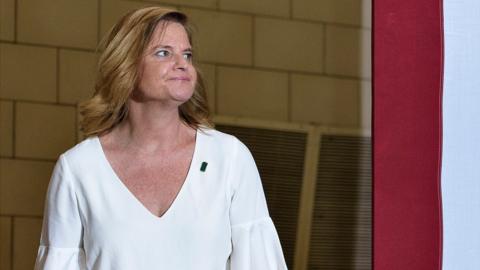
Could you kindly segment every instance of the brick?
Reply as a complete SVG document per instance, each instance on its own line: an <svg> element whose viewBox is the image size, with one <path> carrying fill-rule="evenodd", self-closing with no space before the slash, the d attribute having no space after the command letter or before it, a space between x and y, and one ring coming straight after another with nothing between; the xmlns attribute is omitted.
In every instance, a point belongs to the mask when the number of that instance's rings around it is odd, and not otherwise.
<svg viewBox="0 0 480 270"><path fill-rule="evenodd" d="M97 0L84 0L80 1L74 0L18 0L18 17L17 22L18 36L18 40L24 42L81 48L95 48L97 44L97 29L98 7Z"/></svg>
<svg viewBox="0 0 480 270"><path fill-rule="evenodd" d="M6 44L0 44L0 78L0 98L40 101L56 101L56 53L55 49L29 46Z"/></svg>
<svg viewBox="0 0 480 270"><path fill-rule="evenodd" d="M334 74L352 76L364 78L371 78L371 32L370 30L333 26L327 26L326 35L326 72L329 74Z"/></svg>
<svg viewBox="0 0 480 270"><path fill-rule="evenodd" d="M341 127L357 127L360 110L358 84L357 80L338 79L320 76L300 75L292 75L291 83L292 99L291 98L292 121L309 122L325 125Z"/></svg>
<svg viewBox="0 0 480 270"><path fill-rule="evenodd" d="M11 218L9 217L0 217L0 269L11 269L11 244L12 240L11 229Z"/></svg>
<svg viewBox="0 0 480 270"><path fill-rule="evenodd" d="M96 68L97 62L97 55L94 53L69 50L60 50L59 58L60 58L59 68L60 72L59 87L59 100L63 103L69 103L71 104L89 98L93 94Z"/></svg>
<svg viewBox="0 0 480 270"><path fill-rule="evenodd" d="M215 66L210 64L199 64L199 68L203 75L205 82L208 102L211 113L215 113L215 101L216 97L215 82Z"/></svg>
<svg viewBox="0 0 480 270"><path fill-rule="evenodd" d="M0 213L3 215L30 215L39 216L43 215L45 197L50 177L54 166L54 162L38 161L30 161L10 159L0 159L0 188L0 203Z"/></svg>
<svg viewBox="0 0 480 270"><path fill-rule="evenodd" d="M0 101L0 156L12 156L13 152L13 103L5 101Z"/></svg>
<svg viewBox="0 0 480 270"><path fill-rule="evenodd" d="M15 14L15 0L0 0L0 40L12 41L14 40Z"/></svg>
<svg viewBox="0 0 480 270"><path fill-rule="evenodd" d="M292 5L293 18L315 20L326 22L340 23L345 24L370 26L369 19L371 16L371 0L293 0Z"/></svg>
<svg viewBox="0 0 480 270"><path fill-rule="evenodd" d="M371 81L362 81L360 85L360 103L361 107L360 111L361 113L360 120L360 124L359 126L363 128L371 128L372 108L372 86Z"/></svg>
<svg viewBox="0 0 480 270"><path fill-rule="evenodd" d="M289 17L290 15L290 0L244 0L240 1L236 0L220 0L219 5L220 9L224 10L228 10L246 12L257 14L274 15L274 16Z"/></svg>
<svg viewBox="0 0 480 270"><path fill-rule="evenodd" d="M251 65L252 61L252 16L229 14L218 12L189 9L183 9L187 14L196 28L196 32L193 37L197 58L201 61L236 64L243 65Z"/></svg>
<svg viewBox="0 0 480 270"><path fill-rule="evenodd" d="M16 107L16 120L15 156L20 157L38 158L55 159L63 152L74 145L76 129L75 116L76 112L75 107L67 106L23 103L18 103Z"/></svg>
<svg viewBox="0 0 480 270"><path fill-rule="evenodd" d="M240 68L218 67L218 88L217 92L218 98L218 114L278 120L287 120L288 116L288 77L287 73L277 72L262 71Z"/></svg>
<svg viewBox="0 0 480 270"><path fill-rule="evenodd" d="M321 73L323 70L323 37L324 33L323 26L319 24L272 19L261 18L257 18L255 22L255 66L283 69L288 70L314 72Z"/></svg>
<svg viewBox="0 0 480 270"><path fill-rule="evenodd" d="M13 270L30 270L34 268L35 261L40 241L42 222L41 218L20 218L14 218L14 235L13 242L14 240L13 261Z"/></svg>

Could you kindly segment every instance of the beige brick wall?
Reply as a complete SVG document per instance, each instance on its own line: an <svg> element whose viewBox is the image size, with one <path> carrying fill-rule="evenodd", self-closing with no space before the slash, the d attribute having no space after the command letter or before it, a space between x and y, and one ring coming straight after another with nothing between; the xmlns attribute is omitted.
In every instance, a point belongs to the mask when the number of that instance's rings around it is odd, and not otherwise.
<svg viewBox="0 0 480 270"><path fill-rule="evenodd" d="M7 270L32 269L38 245L44 198L50 175L58 155L73 145L83 137L78 132L78 103L92 94L97 59L96 46L103 35L121 15L132 9L157 4L177 8L186 12L196 27L195 43L201 71L206 79L210 107L215 114L246 117L277 121L305 122L340 127L370 127L371 81L370 45L371 1L366 0L102 0L0 0L0 268Z"/></svg>
<svg viewBox="0 0 480 270"><path fill-rule="evenodd" d="M0 219L0 269L4 269L11 270L11 256L12 252L11 248L12 244L12 217L1 216Z"/></svg>
<svg viewBox="0 0 480 270"><path fill-rule="evenodd" d="M54 162L46 161L36 161L16 159L0 159L0 197L0 215L23 216L42 216L43 212L43 207L44 193L46 192L51 172L53 168Z"/></svg>
<svg viewBox="0 0 480 270"><path fill-rule="evenodd" d="M42 220L41 218L27 217L14 217L13 220L13 235L12 266L12 270L29 270L33 269L37 252L39 240L39 236L41 232Z"/></svg>
<svg viewBox="0 0 480 270"><path fill-rule="evenodd" d="M288 120L288 74L285 72L276 72L250 69L244 68L222 67L218 67L218 88L222 90L218 94L218 114L225 115L235 115L253 118L265 118L286 121ZM266 104L267 99L274 102Z"/></svg>
<svg viewBox="0 0 480 270"><path fill-rule="evenodd" d="M242 15L206 10L201 10L189 8L182 8L190 17L196 28L196 36L194 37L197 43L198 51L198 57L200 61L250 66L252 62L253 49L252 44L253 33L252 29L253 21L253 17L249 15Z"/></svg>
<svg viewBox="0 0 480 270"><path fill-rule="evenodd" d="M15 100L27 100L31 101L56 102L56 82L57 60L57 54L56 49L43 47L17 44L0 43L0 98Z"/></svg>
<svg viewBox="0 0 480 270"><path fill-rule="evenodd" d="M15 18L14 14L15 6L15 0L0 0L0 40L13 41L14 39L14 32Z"/></svg>
<svg viewBox="0 0 480 270"><path fill-rule="evenodd" d="M0 129L1 133L0 134L0 156L5 157L11 157L13 153L13 102L9 101L0 101Z"/></svg>
<svg viewBox="0 0 480 270"><path fill-rule="evenodd" d="M90 52L61 49L59 52L59 68L58 66L59 74L59 102L69 104L74 104L89 97L93 94L96 65L98 59L97 54Z"/></svg>
<svg viewBox="0 0 480 270"><path fill-rule="evenodd" d="M77 48L94 49L97 43L97 27L98 9L97 0L17 0L17 40L20 42Z"/></svg>

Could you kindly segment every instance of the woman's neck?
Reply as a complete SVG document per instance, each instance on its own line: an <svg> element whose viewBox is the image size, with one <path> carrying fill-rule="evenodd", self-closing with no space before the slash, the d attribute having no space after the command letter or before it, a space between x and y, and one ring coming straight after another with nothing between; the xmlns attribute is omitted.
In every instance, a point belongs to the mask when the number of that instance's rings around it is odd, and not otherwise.
<svg viewBox="0 0 480 270"><path fill-rule="evenodd" d="M174 150L189 140L195 131L183 122L179 115L178 108L164 109L159 106L137 106L130 104L128 115L112 132L120 148L128 149L134 148L136 150L146 154L151 154L161 152L168 152Z"/></svg>

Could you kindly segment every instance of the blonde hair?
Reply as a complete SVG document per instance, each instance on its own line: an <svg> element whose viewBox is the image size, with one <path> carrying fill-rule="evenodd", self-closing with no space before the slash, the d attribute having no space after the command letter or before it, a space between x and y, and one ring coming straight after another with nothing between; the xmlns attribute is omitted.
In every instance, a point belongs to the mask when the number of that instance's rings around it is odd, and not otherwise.
<svg viewBox="0 0 480 270"><path fill-rule="evenodd" d="M143 54L149 43L153 33L158 24L171 21L180 23L186 30L189 40L192 45L192 29L185 14L178 11L156 7L149 7L132 11L121 18L109 32L100 45L103 52L99 60L94 95L80 104L80 113L82 117L79 127L86 137L96 135L109 131L126 117L128 113L127 102L132 92L137 86L139 78L139 72L138 68ZM206 97L205 85L201 74L195 66L197 73L197 81L194 92L191 98L179 107L179 113L182 120L191 127L196 129L201 126L213 127Z"/></svg>

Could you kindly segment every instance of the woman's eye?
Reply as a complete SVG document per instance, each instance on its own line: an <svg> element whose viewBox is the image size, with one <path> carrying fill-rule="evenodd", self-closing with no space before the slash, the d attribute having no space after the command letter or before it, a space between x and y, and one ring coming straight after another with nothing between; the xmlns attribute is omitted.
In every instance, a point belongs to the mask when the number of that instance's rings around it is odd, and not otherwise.
<svg viewBox="0 0 480 270"><path fill-rule="evenodd" d="M185 57L183 58L189 61L191 61L193 57L193 54L191 53L184 53L183 57Z"/></svg>
<svg viewBox="0 0 480 270"><path fill-rule="evenodd" d="M166 57L170 55L170 52L166 50L160 50L156 52L155 55L163 57Z"/></svg>

